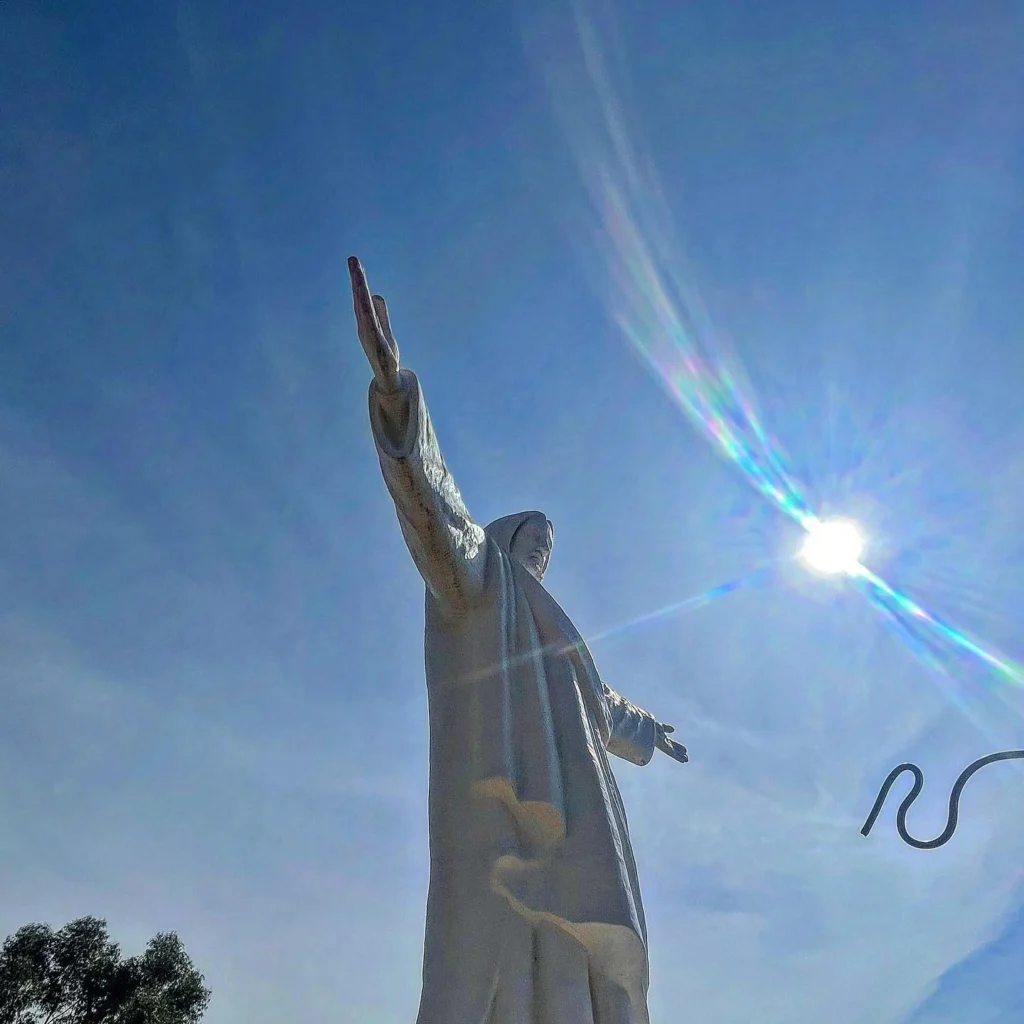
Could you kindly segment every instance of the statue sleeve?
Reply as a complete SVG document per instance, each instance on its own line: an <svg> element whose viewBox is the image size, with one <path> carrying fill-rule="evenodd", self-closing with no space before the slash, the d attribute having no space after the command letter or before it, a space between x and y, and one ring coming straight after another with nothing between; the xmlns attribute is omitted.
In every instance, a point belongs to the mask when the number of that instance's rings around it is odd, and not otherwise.
<svg viewBox="0 0 1024 1024"><path fill-rule="evenodd" d="M384 479L393 500L402 532L415 564L432 594L447 611L457 612L470 606L483 592L487 546L483 530L473 520L443 459L417 377L410 370L400 370L400 390L395 396L382 393L373 381L369 396L370 421Z"/></svg>
<svg viewBox="0 0 1024 1024"><path fill-rule="evenodd" d="M657 734L657 723L652 715L634 705L603 683L606 698L611 715L612 729L606 746L609 752L633 763L641 766L649 763L653 756Z"/></svg>

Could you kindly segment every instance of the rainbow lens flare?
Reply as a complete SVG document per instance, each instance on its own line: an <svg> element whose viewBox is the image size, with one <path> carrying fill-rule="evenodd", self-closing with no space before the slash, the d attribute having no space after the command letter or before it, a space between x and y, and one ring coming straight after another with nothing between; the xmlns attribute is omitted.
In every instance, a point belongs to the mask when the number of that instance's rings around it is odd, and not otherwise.
<svg viewBox="0 0 1024 1024"><path fill-rule="evenodd" d="M832 525L811 507L789 467L783 449L766 430L737 357L726 359L724 346L711 327L695 290L687 281L680 247L672 231L673 217L649 155L640 148L632 132L637 119L628 117L614 87L612 69L591 9L573 3L574 24L582 58L581 71L591 88L562 88L555 105L594 213L593 238L603 261L602 286L612 316L635 351L695 427L727 461L732 462L760 494L807 530L811 558L804 559L847 577L865 595L919 658L947 676L955 668L980 668L1007 682L1024 683L1024 668L931 613L861 563L855 536ZM750 580L736 581L643 618L641 622L704 604L760 577L756 572ZM553 74L548 77L555 91L560 79ZM580 98L592 95L595 107ZM616 287L607 289L608 275Z"/></svg>

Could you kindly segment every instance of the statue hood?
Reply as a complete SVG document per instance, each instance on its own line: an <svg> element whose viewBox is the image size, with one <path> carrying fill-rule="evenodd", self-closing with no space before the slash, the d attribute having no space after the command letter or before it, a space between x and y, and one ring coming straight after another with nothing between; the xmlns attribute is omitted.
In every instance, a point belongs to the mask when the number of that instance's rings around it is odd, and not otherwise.
<svg viewBox="0 0 1024 1024"><path fill-rule="evenodd" d="M551 523L543 513L535 511L526 511L502 517L489 524L485 529L485 534L508 554L512 555L512 546L515 535L519 528L527 522L533 519L538 519L547 524Z"/></svg>

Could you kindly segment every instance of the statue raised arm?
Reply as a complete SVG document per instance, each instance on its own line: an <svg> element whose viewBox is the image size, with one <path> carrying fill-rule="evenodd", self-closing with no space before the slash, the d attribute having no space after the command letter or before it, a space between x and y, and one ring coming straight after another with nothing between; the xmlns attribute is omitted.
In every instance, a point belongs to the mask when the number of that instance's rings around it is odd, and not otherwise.
<svg viewBox="0 0 1024 1024"><path fill-rule="evenodd" d="M466 609L481 592L486 560L485 532L472 520L440 451L418 379L410 370L402 369L386 303L380 295L371 295L364 270L356 257L349 258L349 265L358 335L374 375L369 394L370 419L382 472L395 506L405 540L416 565L434 597L449 613Z"/></svg>

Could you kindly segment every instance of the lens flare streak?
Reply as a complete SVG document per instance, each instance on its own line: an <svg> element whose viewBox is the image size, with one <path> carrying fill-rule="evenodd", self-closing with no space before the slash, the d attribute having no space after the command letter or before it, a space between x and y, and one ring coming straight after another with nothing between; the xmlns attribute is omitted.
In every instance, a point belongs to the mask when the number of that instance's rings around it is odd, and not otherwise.
<svg viewBox="0 0 1024 1024"><path fill-rule="evenodd" d="M592 643L601 641L642 626L649 625L669 617L697 609L738 590L753 586L766 580L772 570L771 567L761 567L747 576L710 588L702 593L662 607L628 621L592 634L588 638L588 642Z"/></svg>
<svg viewBox="0 0 1024 1024"><path fill-rule="evenodd" d="M816 518L787 469L781 449L768 434L753 403L741 392L735 376L722 362L701 351L691 319L682 317L665 279L658 271L652 255L640 236L636 220L630 216L621 194L607 182L603 200L605 219L613 244L609 253L626 308L616 311L615 319L639 355L702 434L728 459L736 464L756 489L805 528Z"/></svg>
<svg viewBox="0 0 1024 1024"><path fill-rule="evenodd" d="M871 570L861 566L856 578L873 604L885 615L897 620L909 636L914 638L918 646L917 654L934 667L947 672L956 653L970 656L1001 680L1018 684L1024 683L1024 666L997 654L966 633L927 611L910 597L898 591Z"/></svg>

